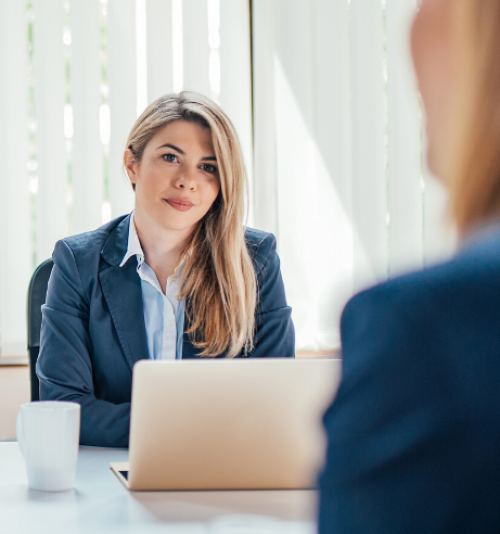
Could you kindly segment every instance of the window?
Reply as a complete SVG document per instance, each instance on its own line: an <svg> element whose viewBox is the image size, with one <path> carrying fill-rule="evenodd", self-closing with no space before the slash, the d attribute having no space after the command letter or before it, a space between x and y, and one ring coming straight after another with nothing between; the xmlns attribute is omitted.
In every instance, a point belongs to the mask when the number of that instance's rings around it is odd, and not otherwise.
<svg viewBox="0 0 500 534"><path fill-rule="evenodd" d="M183 88L200 91L217 100L232 119L239 134L250 179L249 225L277 234L285 285L297 332L297 350L330 351L339 345L338 322L344 303L356 290L410 268L423 266L450 251L454 239L443 223L443 193L423 165L421 112L409 60L407 31L417 0L188 0L24 0L3 3L0 21L0 69L8 82L0 85L0 142L3 166L0 205L0 357L25 355L25 302L27 285L35 266L50 256L56 240L70 234L90 230L132 208L134 198L120 167L127 133L143 107L160 95Z"/></svg>

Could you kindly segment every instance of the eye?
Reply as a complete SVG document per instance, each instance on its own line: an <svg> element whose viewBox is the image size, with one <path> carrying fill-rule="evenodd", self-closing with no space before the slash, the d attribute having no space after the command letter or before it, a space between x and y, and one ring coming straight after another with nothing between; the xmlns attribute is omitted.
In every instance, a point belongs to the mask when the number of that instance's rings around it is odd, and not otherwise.
<svg viewBox="0 0 500 534"><path fill-rule="evenodd" d="M209 173L213 173L217 172L217 168L215 166L208 164L203 164L201 167L202 170Z"/></svg>
<svg viewBox="0 0 500 534"><path fill-rule="evenodd" d="M170 154L165 154L161 157L166 161L172 163L174 163L178 160L176 155L174 154L168 153Z"/></svg>

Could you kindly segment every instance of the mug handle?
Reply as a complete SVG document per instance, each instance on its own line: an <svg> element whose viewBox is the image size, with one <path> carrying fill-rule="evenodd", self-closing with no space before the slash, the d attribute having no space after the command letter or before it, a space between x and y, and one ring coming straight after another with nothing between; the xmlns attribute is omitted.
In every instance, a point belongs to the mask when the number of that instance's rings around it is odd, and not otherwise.
<svg viewBox="0 0 500 534"><path fill-rule="evenodd" d="M16 435L19 447L24 458L25 455L24 442L23 433L22 414L22 410L20 409L17 416L16 423Z"/></svg>

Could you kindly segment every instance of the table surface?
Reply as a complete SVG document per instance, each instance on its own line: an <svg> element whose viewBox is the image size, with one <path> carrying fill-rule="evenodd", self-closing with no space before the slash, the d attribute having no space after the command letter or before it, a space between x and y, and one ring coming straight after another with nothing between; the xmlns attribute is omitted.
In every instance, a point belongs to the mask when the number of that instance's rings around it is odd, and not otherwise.
<svg viewBox="0 0 500 534"><path fill-rule="evenodd" d="M109 469L109 461L128 461L128 450L87 447L80 448L75 489L61 493L47 493L28 489L24 460L16 443L0 443L0 532L12 534L65 534L136 533L140 534L159 533L178 534L312 534L316 532L315 515L317 496L314 490L294 491L208 491L186 492L128 492Z"/></svg>

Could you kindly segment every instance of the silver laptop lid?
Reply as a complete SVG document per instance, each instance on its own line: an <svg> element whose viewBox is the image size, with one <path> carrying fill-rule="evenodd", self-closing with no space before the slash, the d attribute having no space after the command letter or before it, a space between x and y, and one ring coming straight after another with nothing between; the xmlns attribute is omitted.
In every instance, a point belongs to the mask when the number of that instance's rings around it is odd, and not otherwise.
<svg viewBox="0 0 500 534"><path fill-rule="evenodd" d="M129 488L135 490L256 489L308 488L314 486L318 469L322 462L325 443L320 419L334 396L340 379L341 361L332 359L301 360L264 358L260 359L173 361L141 361L134 366L130 442L130 470L128 476Z"/></svg>

